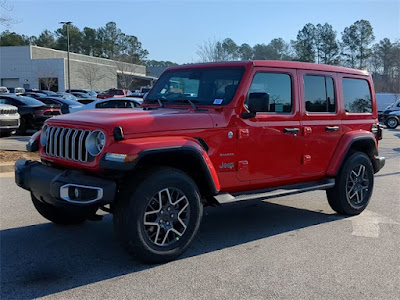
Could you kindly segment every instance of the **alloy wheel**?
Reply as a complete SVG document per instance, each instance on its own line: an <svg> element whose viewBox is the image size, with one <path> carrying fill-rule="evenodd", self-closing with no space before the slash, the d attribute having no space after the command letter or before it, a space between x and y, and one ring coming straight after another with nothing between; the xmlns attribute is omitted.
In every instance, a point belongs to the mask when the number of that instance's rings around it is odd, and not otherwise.
<svg viewBox="0 0 400 300"><path fill-rule="evenodd" d="M190 211L189 202L184 193L178 189L174 188L166 188L153 195L147 205L144 216L144 228L148 239L155 245L164 247L173 245L178 242L186 230L189 222Z"/></svg>

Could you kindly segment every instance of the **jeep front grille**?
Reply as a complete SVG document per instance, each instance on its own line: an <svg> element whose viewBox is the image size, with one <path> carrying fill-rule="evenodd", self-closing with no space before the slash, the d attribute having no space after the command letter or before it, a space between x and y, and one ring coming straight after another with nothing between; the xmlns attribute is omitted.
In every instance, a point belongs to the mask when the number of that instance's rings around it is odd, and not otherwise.
<svg viewBox="0 0 400 300"><path fill-rule="evenodd" d="M57 127L49 126L48 129L47 142L44 148L45 153L50 156L76 161L82 162L86 162L93 158L88 152L86 148L86 140L91 131L87 130L70 128Z"/></svg>

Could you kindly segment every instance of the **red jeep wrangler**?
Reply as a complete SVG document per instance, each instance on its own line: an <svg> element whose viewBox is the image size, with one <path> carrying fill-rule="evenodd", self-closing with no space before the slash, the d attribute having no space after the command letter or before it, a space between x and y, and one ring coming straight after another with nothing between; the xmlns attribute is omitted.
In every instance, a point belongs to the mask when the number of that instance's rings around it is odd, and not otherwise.
<svg viewBox="0 0 400 300"><path fill-rule="evenodd" d="M114 226L123 243L133 255L145 262L163 262L171 260L183 253L193 240L199 228L204 205L215 205L222 202L285 195L320 189L326 190L328 201L333 210L341 214L354 215L361 213L367 206L373 190L374 174L384 166L385 158L378 156L378 141L383 134L378 124L374 89L371 77L367 72L340 67L296 62L270 61L250 61L191 65L168 68L149 92L141 109L111 109L77 112L48 120L42 130L31 139L28 149L40 151L41 162L21 160L16 162L15 179L19 186L30 191L33 203L40 214L54 223L75 224L90 219L97 219L96 210L101 209L114 214Z"/></svg>

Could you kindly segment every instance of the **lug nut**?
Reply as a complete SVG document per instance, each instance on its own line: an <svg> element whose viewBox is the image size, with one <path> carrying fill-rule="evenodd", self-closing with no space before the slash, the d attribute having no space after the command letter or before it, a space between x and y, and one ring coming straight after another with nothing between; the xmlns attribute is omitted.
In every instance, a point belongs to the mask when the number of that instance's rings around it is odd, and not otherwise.
<svg viewBox="0 0 400 300"><path fill-rule="evenodd" d="M172 218L174 218L174 215L172 214L169 216Z"/></svg>
<svg viewBox="0 0 400 300"><path fill-rule="evenodd" d="M168 207L167 210L170 211L171 209L172 208Z"/></svg>
<svg viewBox="0 0 400 300"><path fill-rule="evenodd" d="M166 222L167 227L169 224L169 222Z"/></svg>
<svg viewBox="0 0 400 300"><path fill-rule="evenodd" d="M159 223L163 223L163 222L162 218L159 222Z"/></svg>

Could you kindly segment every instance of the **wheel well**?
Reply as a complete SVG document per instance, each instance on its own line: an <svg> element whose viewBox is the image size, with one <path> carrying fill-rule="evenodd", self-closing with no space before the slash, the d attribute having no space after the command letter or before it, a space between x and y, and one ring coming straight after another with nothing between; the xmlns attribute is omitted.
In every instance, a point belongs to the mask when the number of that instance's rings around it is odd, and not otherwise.
<svg viewBox="0 0 400 300"><path fill-rule="evenodd" d="M350 146L343 161L342 166L346 160L354 153L356 152L360 152L364 153L369 157L374 169L375 172L377 167L376 165L375 158L378 154L375 142L372 138L366 138L364 139L360 139L353 142Z"/></svg>
<svg viewBox="0 0 400 300"><path fill-rule="evenodd" d="M202 197L207 198L211 195L215 194L215 188L208 170L200 155L196 154L196 152L187 150L182 150L178 151L174 151L158 152L145 155L141 158L135 168L134 173L143 173L147 170L163 167L169 167L181 170L193 179L198 187Z"/></svg>

